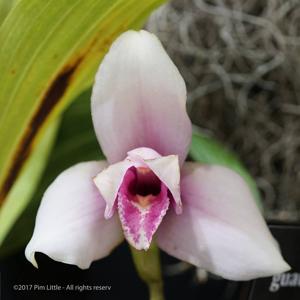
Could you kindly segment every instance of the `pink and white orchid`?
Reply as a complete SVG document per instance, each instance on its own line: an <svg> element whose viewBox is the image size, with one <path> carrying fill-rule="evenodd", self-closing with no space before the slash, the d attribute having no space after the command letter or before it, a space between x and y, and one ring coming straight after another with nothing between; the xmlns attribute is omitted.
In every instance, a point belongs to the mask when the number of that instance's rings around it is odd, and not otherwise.
<svg viewBox="0 0 300 300"><path fill-rule="evenodd" d="M38 212L34 233L26 249L26 258L36 266L35 252L41 252L58 261L76 265L83 269L88 268L92 261L105 257L125 238L136 249L147 250L153 238L161 249L173 256L232 280L244 280L271 275L289 270L289 266L283 259L277 244L270 233L246 183L238 174L224 167L199 164L194 162L185 162L191 138L191 123L186 112L186 88L182 77L156 37L145 31L128 31L120 36L113 44L104 59L96 76L92 97L92 116L96 135L108 161L91 161L78 164L61 173L45 192Z"/></svg>

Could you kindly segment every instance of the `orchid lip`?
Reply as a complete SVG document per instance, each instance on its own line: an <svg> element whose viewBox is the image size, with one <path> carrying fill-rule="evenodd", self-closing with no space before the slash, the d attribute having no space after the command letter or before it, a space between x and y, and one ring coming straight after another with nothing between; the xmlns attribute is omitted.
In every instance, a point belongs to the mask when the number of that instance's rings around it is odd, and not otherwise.
<svg viewBox="0 0 300 300"><path fill-rule="evenodd" d="M151 196L153 197L152 198L160 193L161 189L161 183L157 176L148 168L146 167L136 167L138 168L134 168L135 176L136 176L136 180L132 181L129 186L129 190L132 195L135 195L136 200L142 200L142 199L150 201Z"/></svg>
<svg viewBox="0 0 300 300"><path fill-rule="evenodd" d="M154 173L150 168L144 167L132 167L127 170L118 193L118 197L117 201L118 205L118 211L125 236L129 243L137 249L141 250L142 249L146 250L149 248L152 238L169 206L168 189Z"/></svg>
<svg viewBox="0 0 300 300"><path fill-rule="evenodd" d="M180 172L178 156L176 155L161 156L158 152L150 148L143 147L134 149L128 152L126 159L118 163L111 165L100 173L94 178L94 182L106 202L104 217L107 219L111 218L116 211L118 212L125 237L136 249L148 249L153 235L156 231L167 211L171 202L174 207L177 214L181 209L181 203L179 182L180 180Z"/></svg>
<svg viewBox="0 0 300 300"><path fill-rule="evenodd" d="M151 194L155 196L159 193L160 185L162 182L166 187L169 199L177 214L182 213L182 207L180 195L180 172L178 156L173 154L166 156L162 156L157 152L151 148L141 147L128 151L126 159L118 163L111 165L100 173L94 178L94 182L106 202L106 206L104 216L107 219L111 218L117 209L117 203L119 191L128 170L131 169L138 178L134 183L138 182L137 191L133 191L133 182L131 182L131 195L130 199L137 197L136 200L143 202L149 202L150 196L144 199L136 196L138 195L144 197Z"/></svg>
<svg viewBox="0 0 300 300"><path fill-rule="evenodd" d="M136 177L137 175L136 181L131 183L128 188L129 188L131 195L131 199L134 205L136 205L141 209L147 209L152 203L152 202L156 200L156 196L160 193L161 189L161 184L159 180L155 174L148 168L144 167L138 167L134 170L136 170Z"/></svg>

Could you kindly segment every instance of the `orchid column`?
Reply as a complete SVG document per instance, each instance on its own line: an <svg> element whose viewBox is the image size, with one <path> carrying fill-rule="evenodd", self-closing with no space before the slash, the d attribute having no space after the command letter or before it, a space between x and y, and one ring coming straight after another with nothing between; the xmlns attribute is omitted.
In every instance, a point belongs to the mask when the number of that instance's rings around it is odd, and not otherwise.
<svg viewBox="0 0 300 300"><path fill-rule="evenodd" d="M146 252L154 239L161 249L178 258L232 280L246 280L258 277L268 276L286 271L289 267L282 257L276 242L271 235L258 209L247 185L237 173L220 166L211 166L185 161L191 137L191 123L186 112L186 88L182 77L155 36L145 31L130 31L121 35L113 44L97 72L92 98L92 116L96 134L107 161L81 163L63 172L46 191L40 206L32 239L26 249L26 257L36 266L34 252L43 252L55 260L76 265L84 269L89 267L91 262L107 255L125 238L137 250Z"/></svg>

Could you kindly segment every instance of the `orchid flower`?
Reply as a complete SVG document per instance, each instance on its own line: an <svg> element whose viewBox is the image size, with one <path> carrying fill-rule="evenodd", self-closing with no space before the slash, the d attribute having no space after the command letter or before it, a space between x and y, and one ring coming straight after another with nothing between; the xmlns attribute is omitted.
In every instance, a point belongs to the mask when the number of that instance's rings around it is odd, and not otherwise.
<svg viewBox="0 0 300 300"><path fill-rule="evenodd" d="M36 267L35 252L42 252L57 261L76 265L83 269L88 268L92 261L105 257L125 239L135 248L143 251L148 249L153 238L162 250L175 257L228 279L244 280L271 275L289 270L289 266L282 258L278 245L271 235L247 185L241 177L233 171L222 166L185 162L191 138L192 128L186 110L186 89L184 81L176 67L166 53L158 39L152 34L145 31L127 31L116 40L103 60L97 73L92 94L92 118L96 134L107 161L94 161L79 163L60 174L45 192L37 216L34 232L25 252L27 258Z"/></svg>

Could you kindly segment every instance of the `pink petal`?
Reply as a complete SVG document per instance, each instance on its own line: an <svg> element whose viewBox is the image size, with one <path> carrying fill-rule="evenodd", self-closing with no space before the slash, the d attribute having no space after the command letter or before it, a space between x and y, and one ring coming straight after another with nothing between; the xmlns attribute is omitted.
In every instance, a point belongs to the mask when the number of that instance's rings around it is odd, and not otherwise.
<svg viewBox="0 0 300 300"><path fill-rule="evenodd" d="M160 187L160 191L158 195L149 194L144 196L133 194L129 187L136 179L135 169L127 172L118 195L118 209L121 222L124 232L126 238L130 244L139 250L146 250L149 248L153 235L161 222L169 206L169 201L167 193L167 188L162 184L156 176L156 178ZM155 176L148 168L146 172L152 173L151 176Z"/></svg>
<svg viewBox="0 0 300 300"><path fill-rule="evenodd" d="M120 36L113 44L102 62L96 77L92 95L92 114L95 131L102 148L109 162L114 163L124 159L128 151L140 147L146 147L154 149L163 156L174 154L178 155L182 164L186 156L191 138L191 124L186 112L186 89L185 84L179 72L166 53L158 39L152 34L145 31L128 31Z"/></svg>
<svg viewBox="0 0 300 300"><path fill-rule="evenodd" d="M268 276L286 271L290 269L288 265L283 259L277 246L267 227L265 222L258 209L248 187L241 177L234 172L226 168L218 166L207 166L194 163L186 163L183 169L181 185L183 204L183 214L178 216L171 212L167 214L157 232L157 242L162 249L171 255L206 269L225 278L235 280L247 280L255 278Z"/></svg>
<svg viewBox="0 0 300 300"><path fill-rule="evenodd" d="M145 167L151 169L158 178L162 181L169 191L174 201L176 213L181 213L182 207L181 203L179 182L180 180L180 173L178 157L174 155L163 157L152 149L146 148L139 148L129 151L127 157L124 161L114 164L103 170L93 179L107 205L105 211L105 218L110 218L113 214L115 210L115 202L117 199L119 189L124 179L124 177L128 169L133 166L137 168L140 167Z"/></svg>
<svg viewBox="0 0 300 300"><path fill-rule="evenodd" d="M119 189L123 181L125 175L128 169L133 166L137 167L142 166L147 166L144 162L144 156L148 159L153 159L161 156L153 150L148 148L140 148L127 152L128 155L125 160L109 166L100 172L94 179L95 184L100 192L107 205L105 211L105 218L109 218L113 215L115 208L115 203Z"/></svg>
<svg viewBox="0 0 300 300"><path fill-rule="evenodd" d="M164 184L168 188L175 203L175 209L176 213L180 214L182 210L182 206L180 194L180 171L178 157L179 156L173 155L162 157L157 153L151 149L147 148L138 148L128 152L128 159L138 162L143 166L145 166L152 170L155 174Z"/></svg>
<svg viewBox="0 0 300 300"><path fill-rule="evenodd" d="M107 166L107 162L101 162L85 162L74 166L61 173L49 187L45 193L38 211L34 233L25 251L26 257L33 265L37 266L34 256L36 252L42 252L57 261L76 265L83 269L88 268L92 261L105 257L124 239L118 217L116 216L108 220L104 220L104 215L105 203L98 191L93 182L93 177L100 171Z"/></svg>

